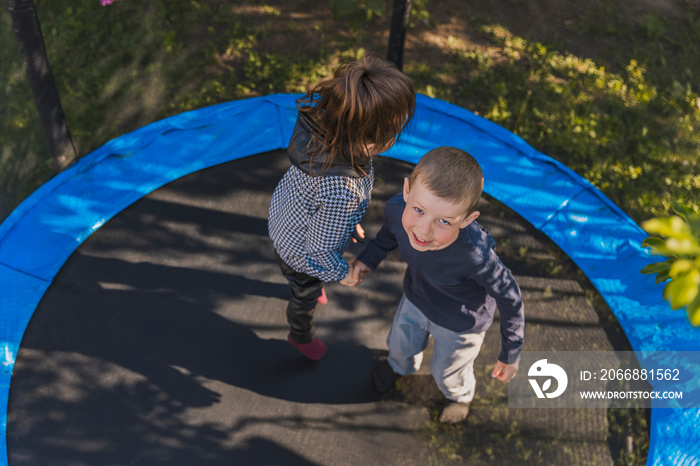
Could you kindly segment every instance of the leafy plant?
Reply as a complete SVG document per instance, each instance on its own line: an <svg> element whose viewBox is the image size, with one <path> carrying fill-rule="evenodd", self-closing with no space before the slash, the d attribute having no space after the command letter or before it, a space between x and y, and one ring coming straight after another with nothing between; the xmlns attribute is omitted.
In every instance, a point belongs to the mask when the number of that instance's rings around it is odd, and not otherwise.
<svg viewBox="0 0 700 466"><path fill-rule="evenodd" d="M431 21L431 14L428 8L428 0L412 0L410 7L409 27L413 28L417 26L417 23L421 23L427 27L431 27L435 25Z"/></svg>
<svg viewBox="0 0 700 466"><path fill-rule="evenodd" d="M384 0L332 0L331 10L335 19L345 18L351 27L356 30L361 28L365 21L371 20L375 16L383 17L386 11L386 6Z"/></svg>
<svg viewBox="0 0 700 466"><path fill-rule="evenodd" d="M604 62L578 56L554 44L539 42L515 35L507 28L493 21L473 19L471 24L484 41L479 47L470 46L460 37L448 37L444 44L452 56L439 65L408 62L406 68L421 92L440 98L472 110L516 133L538 150L559 160L594 184L638 222L667 214L674 199L696 210L700 209L698 165L700 161L700 95L693 85L696 80L681 78L668 82L645 55L631 56L615 66L604 66ZM426 44L422 55L432 54L432 45Z"/></svg>
<svg viewBox="0 0 700 466"><path fill-rule="evenodd" d="M642 244L643 247L649 247L653 253L667 257L666 261L649 264L640 271L645 274L656 274L656 284L669 280L663 291L663 296L671 305L672 309L679 309L685 306L690 322L696 326L700 326L700 213L695 212L679 203L672 202L673 210L677 215L654 218L642 223L643 228L649 233L660 235L647 238Z"/></svg>

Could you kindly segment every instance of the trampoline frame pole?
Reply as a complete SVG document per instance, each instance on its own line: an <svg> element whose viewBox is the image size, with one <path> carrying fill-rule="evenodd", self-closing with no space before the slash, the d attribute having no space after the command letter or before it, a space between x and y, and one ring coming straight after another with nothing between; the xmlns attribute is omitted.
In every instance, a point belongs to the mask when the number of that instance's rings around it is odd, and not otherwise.
<svg viewBox="0 0 700 466"><path fill-rule="evenodd" d="M61 104L60 98L49 63L44 40L33 0L6 0L6 5L11 17L12 25L34 97L40 120L47 140L55 171L59 171L66 167L78 154L76 146L69 129L67 120Z"/></svg>
<svg viewBox="0 0 700 466"><path fill-rule="evenodd" d="M401 70L403 70L403 55L406 32L411 8L412 0L394 0L392 17L387 56L387 60L395 64Z"/></svg>

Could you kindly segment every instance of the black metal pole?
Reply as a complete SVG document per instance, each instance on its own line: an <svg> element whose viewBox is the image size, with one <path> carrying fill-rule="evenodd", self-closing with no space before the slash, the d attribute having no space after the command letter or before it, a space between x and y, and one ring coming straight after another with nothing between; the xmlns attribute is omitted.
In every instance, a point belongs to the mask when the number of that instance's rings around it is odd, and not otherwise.
<svg viewBox="0 0 700 466"><path fill-rule="evenodd" d="M394 0L388 49L387 60L393 62L401 71L403 68L403 55L406 32L407 28L412 0Z"/></svg>
<svg viewBox="0 0 700 466"><path fill-rule="evenodd" d="M30 83L39 115L48 143L53 160L55 170L59 171L67 166L77 155L77 150L69 129L52 72L49 65L44 41L33 0L7 0L7 8L11 16L13 28Z"/></svg>

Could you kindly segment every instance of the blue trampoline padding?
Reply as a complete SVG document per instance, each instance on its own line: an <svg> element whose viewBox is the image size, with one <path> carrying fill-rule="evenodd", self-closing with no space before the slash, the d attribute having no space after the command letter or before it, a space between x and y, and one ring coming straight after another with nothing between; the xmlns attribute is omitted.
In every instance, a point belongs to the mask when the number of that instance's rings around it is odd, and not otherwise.
<svg viewBox="0 0 700 466"><path fill-rule="evenodd" d="M0 464L6 464L6 411L11 373L21 338L34 310L59 269L82 241L109 219L146 194L171 181L198 170L235 159L286 147L296 118L295 95L278 94L212 106L167 118L110 141L34 191L0 226L0 349L3 365L0 393ZM509 206L555 242L575 261L608 303L636 351L699 351L700 329L691 326L683 312L673 311L661 297L661 285L654 285L652 277L639 274L644 265L658 260L639 246L647 235L623 212L591 184L560 163L536 151L517 135L456 105L419 95L415 120L400 142L384 155L415 164L426 151L445 144L469 151L482 165L486 179L485 192ZM700 409L653 409L648 465L700 465Z"/></svg>

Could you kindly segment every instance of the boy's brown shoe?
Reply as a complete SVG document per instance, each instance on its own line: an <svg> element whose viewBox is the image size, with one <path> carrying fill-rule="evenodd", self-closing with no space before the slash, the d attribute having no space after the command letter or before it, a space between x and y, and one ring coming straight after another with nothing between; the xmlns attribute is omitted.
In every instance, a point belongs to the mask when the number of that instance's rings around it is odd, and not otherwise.
<svg viewBox="0 0 700 466"><path fill-rule="evenodd" d="M468 415L469 411L470 403L466 403L450 402L443 410L440 415L438 420L442 423L449 424L456 424L461 422L465 420Z"/></svg>
<svg viewBox="0 0 700 466"><path fill-rule="evenodd" d="M377 363L373 369L372 376L375 388L380 393L384 393L388 391L401 376L393 371L393 370L386 360L382 360Z"/></svg>

